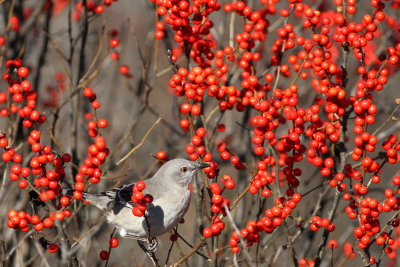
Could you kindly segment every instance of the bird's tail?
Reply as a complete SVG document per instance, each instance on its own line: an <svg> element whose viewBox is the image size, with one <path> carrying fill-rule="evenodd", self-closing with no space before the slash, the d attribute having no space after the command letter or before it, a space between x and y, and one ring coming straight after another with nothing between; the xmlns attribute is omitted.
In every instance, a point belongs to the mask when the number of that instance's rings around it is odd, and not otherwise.
<svg viewBox="0 0 400 267"><path fill-rule="evenodd" d="M64 187L62 189L62 195L67 196L68 196L72 197L74 192L75 192L75 189Z"/></svg>
<svg viewBox="0 0 400 267"><path fill-rule="evenodd" d="M106 196L101 194L93 194L85 192L82 192L82 200L87 201L91 204L95 205L97 207L102 210L107 209L111 199ZM67 196L71 196L71 198L76 190L71 188L62 188L62 194Z"/></svg>
<svg viewBox="0 0 400 267"><path fill-rule="evenodd" d="M67 188L65 187L63 188L62 189L62 193L63 195L73 197L74 193L76 190L71 188ZM82 192L82 200L86 200L90 202L92 198L90 197L94 194L91 194L86 192Z"/></svg>

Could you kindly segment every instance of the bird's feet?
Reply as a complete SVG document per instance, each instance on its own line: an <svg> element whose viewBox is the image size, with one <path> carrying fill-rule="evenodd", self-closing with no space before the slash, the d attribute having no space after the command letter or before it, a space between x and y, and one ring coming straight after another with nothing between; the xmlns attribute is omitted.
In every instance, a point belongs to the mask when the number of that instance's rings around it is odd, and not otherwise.
<svg viewBox="0 0 400 267"><path fill-rule="evenodd" d="M154 266L159 266L158 263L158 261L155 256L154 252L156 251L158 243L156 238L152 238L148 239L144 240L146 241L141 240L137 240L138 244L151 260Z"/></svg>
<svg viewBox="0 0 400 267"><path fill-rule="evenodd" d="M151 238L149 241L151 242L147 242L147 250L151 252L155 252L157 248L158 244L157 239L155 238Z"/></svg>
<svg viewBox="0 0 400 267"><path fill-rule="evenodd" d="M143 240L141 239L137 240L138 243L141 248L145 251L151 252L151 253L156 251L158 244L157 239L155 238L152 238Z"/></svg>

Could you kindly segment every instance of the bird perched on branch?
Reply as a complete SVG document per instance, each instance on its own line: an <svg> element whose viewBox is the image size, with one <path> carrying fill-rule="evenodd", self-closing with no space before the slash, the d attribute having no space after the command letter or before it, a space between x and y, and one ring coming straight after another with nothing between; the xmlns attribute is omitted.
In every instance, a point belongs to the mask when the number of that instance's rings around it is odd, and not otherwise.
<svg viewBox="0 0 400 267"><path fill-rule="evenodd" d="M103 192L98 194L94 194L83 192L83 199L88 201L106 213L108 222L112 224L118 229L121 236L138 240L139 245L149 256L154 261L151 255L156 250L157 244L156 237L161 235L167 232L176 226L183 218L189 207L190 201L190 195L189 184L198 171L211 165L207 164L200 164L184 159L179 158L168 161L160 167L153 177L144 181L146 186L142 193L152 195L153 201L148 206L144 217L137 217L132 214L132 210L136 204L131 200L135 183L121 186L112 190ZM74 190L68 189L63 191L67 195L72 195Z"/></svg>

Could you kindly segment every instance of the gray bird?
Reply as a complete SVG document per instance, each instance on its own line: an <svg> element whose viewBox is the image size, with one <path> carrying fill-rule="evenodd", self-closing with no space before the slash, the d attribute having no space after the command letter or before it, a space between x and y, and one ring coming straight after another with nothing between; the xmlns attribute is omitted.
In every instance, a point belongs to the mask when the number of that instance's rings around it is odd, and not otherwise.
<svg viewBox="0 0 400 267"><path fill-rule="evenodd" d="M121 186L112 190L103 192L99 194L83 193L83 199L88 201L106 213L108 222L112 224L118 229L121 236L129 238L137 239L140 246L149 256L152 260L151 253L155 251L157 244L156 237L161 235L167 232L176 226L183 218L189 207L190 201L190 195L189 184L198 171L211 165L197 163L184 159L179 158L168 161L159 168L152 178L145 180L146 187L143 191L143 194L150 194L153 198L153 202L148 204L148 208L146 212L147 222L144 217L137 217L132 214L132 208L136 205L131 200L133 192L134 183ZM70 192L65 193L70 195ZM146 247L143 245L147 243Z"/></svg>

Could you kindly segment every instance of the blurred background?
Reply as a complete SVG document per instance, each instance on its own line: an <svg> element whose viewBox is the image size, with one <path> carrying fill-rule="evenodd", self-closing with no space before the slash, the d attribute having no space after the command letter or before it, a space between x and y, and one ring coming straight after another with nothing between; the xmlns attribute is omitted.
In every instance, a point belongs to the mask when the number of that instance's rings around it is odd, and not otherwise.
<svg viewBox="0 0 400 267"><path fill-rule="evenodd" d="M38 91L38 109L46 114L49 123L41 124L42 144L50 145L60 153L76 153L75 163L83 160L92 141L87 134L87 124L91 109L90 105L76 89L85 71L91 69L94 77L85 86L93 88L101 105L96 117L108 119L109 126L101 131L106 140L110 155L102 168L104 176L101 183L90 186L90 192L101 192L122 184L151 177L161 164L154 156L158 151L166 151L169 158L186 157L185 146L190 143L191 132L184 133L178 122L185 117L179 113L179 106L183 102L167 84L174 72L167 51L176 47L172 32L167 29L164 41L154 39L154 26L157 19L154 4L147 0L115 1L100 14L88 13L86 41L82 52L82 40L86 26L77 1L55 0L51 2L42 0L0 0L0 33L8 33L8 47L2 50L1 69L4 73L5 60L20 57L31 72L29 79ZM20 232L7 227L7 210L14 209L31 213L31 203L28 192L20 190L17 184L8 179L10 165L0 162L2 176L0 192L0 255L5 266L59 266L60 252L51 254L40 245L39 238L55 239L54 233ZM207 121L206 128L209 132L209 148L220 167L219 174L230 174L237 184L237 190L224 193L224 197L235 197L246 188L251 177L246 170L239 171L218 157L217 144L223 141L249 166L256 166L257 158L253 155L248 120L255 112L250 110L242 113L235 111L224 112L216 109L218 102L209 96L203 104L203 114ZM65 224L65 229L81 266L104 266L105 262L100 260L99 251L108 249L113 227L105 222L101 212L92 206L75 201L71 207L75 214ZM190 266L230 266L234 264L228 243L234 227L225 219L226 228L219 238L210 238L199 252L204 256L194 255L183 265ZM261 243L250 248L251 255L260 254L260 266L292 266L292 261L288 255L284 229L278 228L272 235L263 234ZM191 206L183 224L179 225L178 232L192 246L196 245L207 222L199 196L202 192L202 181L208 177L200 175L194 183ZM345 202L339 206L335 221L337 230L330 235L339 241L340 248L332 252L328 251L324 266L330 265L330 253L334 253L334 266L362 266L359 259L349 260L343 255L341 246L346 242L353 242L353 221L349 220L344 212ZM150 261L133 239L124 239L115 234L121 244L111 251L108 266L152 266ZM221 10L211 15L215 26L211 32L217 44L215 50L231 44L235 33L242 32L241 18ZM398 86L400 75L394 75L375 99L379 111L376 124L370 129L377 129L395 108L394 98L400 97ZM232 214L238 228L245 227L246 221L257 219L261 207L272 207L273 199L262 201L259 196L246 195ZM270 23L267 40L257 48L264 56L255 66L259 74L275 70L270 68L271 46L277 37L274 31L283 25L283 18L277 14L268 16ZM321 238L322 230L315 233L306 229L293 245L298 253L297 258L313 257ZM299 192L304 193L322 183L323 179L316 168L304 161L297 166L303 170ZM308 194L293 213L299 218L309 218L311 210L323 189ZM298 81L301 107L309 107L316 95L311 86L311 77ZM371 189L371 196L383 199L383 189L389 185L399 166L386 166L380 184ZM171 251L167 264L172 264L192 249L179 238ZM378 55L398 37L383 31L371 53ZM172 244L167 234L160 239L156 255L163 266ZM353 88L358 79L355 59L350 57L348 89ZM396 122L384 127L377 139L381 140L399 132L400 124ZM311 7L323 11L334 10L333 1L306 1ZM17 33L6 29L10 9L19 19L20 28ZM333 189L322 198L320 216L327 216L328 204L333 198ZM141 142L147 132L148 136L134 154L115 169L114 164ZM230 72L230 83L240 88L240 71L233 65ZM204 259L215 253L215 242L222 248L220 260L212 262ZM21 145L18 152L25 156L23 165L27 165L31 156L28 145ZM306 39L312 34L302 30L300 20L292 19L296 31L302 31ZM109 42L112 32L121 44L116 48L109 48ZM65 184L73 184L71 167L67 165ZM10 121L0 117L0 130L7 130ZM279 87L285 90L290 82L290 78L282 78ZM181 55L176 63L178 67L187 65L186 59ZM129 75L121 75L120 66L129 66ZM258 1L247 1L254 9L262 7ZM290 125L280 127L277 136L286 133ZM224 132L214 131L218 124L224 124L226 128ZM119 52L119 60L113 60L109 55L113 52ZM51 129L59 145L55 146L50 137ZM8 84L2 80L0 90L6 92ZM288 232L296 233L295 223L291 223ZM152 131L148 132L158 118L163 118ZM282 1L276 7L287 7L287 1ZM348 131L351 150L353 133ZM381 249L374 246L371 251L379 253ZM244 256L238 255L239 266L247 266L239 261ZM365 12L372 12L365 6ZM75 141L74 130L78 133ZM74 119L74 109L78 110ZM223 4L231 1L218 1Z"/></svg>

